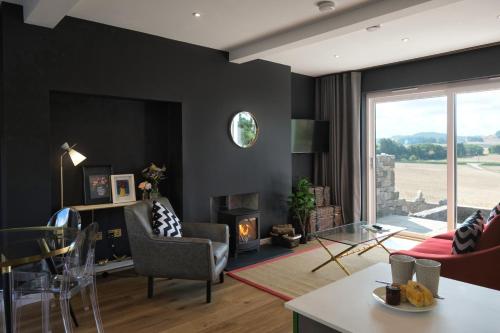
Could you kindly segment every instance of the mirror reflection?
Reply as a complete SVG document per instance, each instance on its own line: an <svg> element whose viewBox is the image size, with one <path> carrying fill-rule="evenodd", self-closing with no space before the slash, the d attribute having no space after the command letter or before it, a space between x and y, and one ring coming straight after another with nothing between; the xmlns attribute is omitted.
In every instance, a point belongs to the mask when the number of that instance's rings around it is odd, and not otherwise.
<svg viewBox="0 0 500 333"><path fill-rule="evenodd" d="M243 111L238 113L232 118L230 126L230 133L233 140L235 144L242 148L246 148L250 147L254 145L257 139L258 135L258 128L257 123L252 113L245 111Z"/></svg>

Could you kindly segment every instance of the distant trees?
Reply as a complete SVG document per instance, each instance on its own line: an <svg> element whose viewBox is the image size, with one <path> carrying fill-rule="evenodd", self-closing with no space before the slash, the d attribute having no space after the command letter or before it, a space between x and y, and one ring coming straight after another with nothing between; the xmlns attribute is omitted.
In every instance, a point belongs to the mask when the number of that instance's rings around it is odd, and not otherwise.
<svg viewBox="0 0 500 333"><path fill-rule="evenodd" d="M492 154L500 154L500 145L494 145L490 147L489 148L489 152Z"/></svg>
<svg viewBox="0 0 500 333"><path fill-rule="evenodd" d="M464 157L479 156L483 155L483 150L482 146L475 144L470 144L458 143L456 149L457 158L458 157Z"/></svg>
<svg viewBox="0 0 500 333"><path fill-rule="evenodd" d="M408 160L412 161L421 160L444 160L447 156L447 148L443 145L429 143L405 145L391 139L385 138L379 140L377 147L377 153L384 153L396 156L396 160ZM480 145L463 143L457 143L457 157L479 156L483 154L483 149ZM500 145L498 145L497 148L500 155Z"/></svg>
<svg viewBox="0 0 500 333"><path fill-rule="evenodd" d="M496 132L495 135L497 138L500 138L500 130Z"/></svg>
<svg viewBox="0 0 500 333"><path fill-rule="evenodd" d="M379 152L391 155L395 155L396 159L400 159L406 157L407 153L405 146L398 142L391 139L385 138L379 140Z"/></svg>

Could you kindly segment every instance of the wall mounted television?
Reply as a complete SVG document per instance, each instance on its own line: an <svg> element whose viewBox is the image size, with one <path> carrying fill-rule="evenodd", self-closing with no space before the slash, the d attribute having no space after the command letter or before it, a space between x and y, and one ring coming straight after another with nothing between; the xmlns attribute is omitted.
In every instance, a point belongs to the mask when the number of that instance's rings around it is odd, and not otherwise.
<svg viewBox="0 0 500 333"><path fill-rule="evenodd" d="M305 153L328 152L329 148L328 138L329 134L329 121L320 121L308 119L292 119L291 128L291 135L292 153Z"/></svg>

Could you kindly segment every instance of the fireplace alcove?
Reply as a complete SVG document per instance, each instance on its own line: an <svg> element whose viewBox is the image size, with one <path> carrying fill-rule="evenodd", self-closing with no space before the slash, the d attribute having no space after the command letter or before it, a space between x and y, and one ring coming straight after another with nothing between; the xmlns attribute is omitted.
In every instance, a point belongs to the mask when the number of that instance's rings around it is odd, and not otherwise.
<svg viewBox="0 0 500 333"><path fill-rule="evenodd" d="M50 92L50 161L52 170L51 175L51 200L53 213L59 209L59 164L60 147L63 142L78 143L77 150L88 158L81 165L112 165L114 174L134 173L136 185L141 181L141 170L149 163L165 164L167 168L167 179L160 184L160 192L170 200L177 214L182 218L182 124L181 103L121 98L62 92ZM114 240L105 238L97 243L96 259L113 259L113 253L120 255L130 255L122 209L95 210L95 220L99 223L100 231L118 228L122 228L122 237ZM74 167L69 160L64 160L65 206L83 204L83 179L81 166ZM81 212L84 225L92 219L89 212ZM140 199L140 191L137 191L137 199Z"/></svg>

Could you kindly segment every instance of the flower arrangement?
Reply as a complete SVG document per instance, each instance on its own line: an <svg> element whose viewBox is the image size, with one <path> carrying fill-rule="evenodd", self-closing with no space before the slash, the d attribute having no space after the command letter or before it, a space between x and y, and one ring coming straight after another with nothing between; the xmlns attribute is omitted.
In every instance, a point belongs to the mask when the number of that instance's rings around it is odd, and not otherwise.
<svg viewBox="0 0 500 333"><path fill-rule="evenodd" d="M145 181L139 184L139 188L144 191L148 191L152 197L156 198L160 196L159 189L159 183L166 178L166 168L164 164L161 168L153 163L152 162L150 166L142 170L142 175Z"/></svg>

